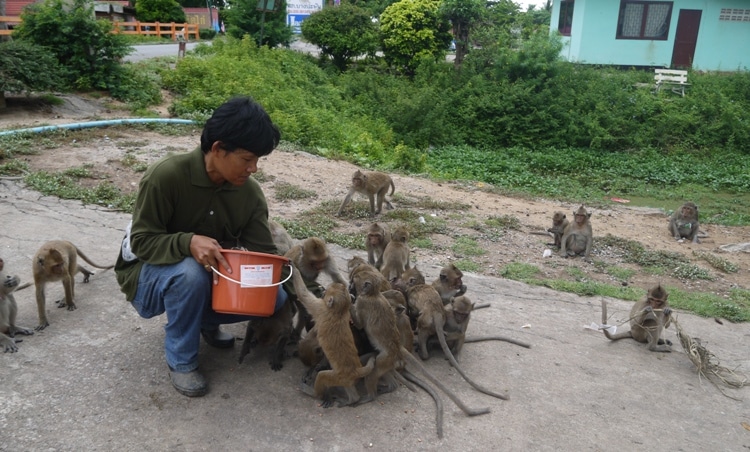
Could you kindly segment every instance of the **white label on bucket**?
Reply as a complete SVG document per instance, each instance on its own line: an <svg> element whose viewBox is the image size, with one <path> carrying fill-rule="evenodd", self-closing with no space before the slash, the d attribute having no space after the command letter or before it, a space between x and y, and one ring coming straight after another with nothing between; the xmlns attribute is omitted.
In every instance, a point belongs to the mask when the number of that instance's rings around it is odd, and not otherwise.
<svg viewBox="0 0 750 452"><path fill-rule="evenodd" d="M267 286L273 284L273 264L267 264L263 265L241 265L241 269L240 280L242 289L256 286Z"/></svg>

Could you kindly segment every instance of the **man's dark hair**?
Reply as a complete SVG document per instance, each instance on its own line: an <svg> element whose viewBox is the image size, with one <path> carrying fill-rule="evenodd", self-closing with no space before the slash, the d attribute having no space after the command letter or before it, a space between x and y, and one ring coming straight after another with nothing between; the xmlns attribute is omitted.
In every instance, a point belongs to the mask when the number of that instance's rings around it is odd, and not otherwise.
<svg viewBox="0 0 750 452"><path fill-rule="evenodd" d="M205 125L201 137L201 148L204 154L209 152L214 142L218 141L222 143L222 148L228 152L232 152L239 148L249 151L259 157L270 154L277 146L280 140L280 131L263 108L250 97L235 97L218 107Z"/></svg>

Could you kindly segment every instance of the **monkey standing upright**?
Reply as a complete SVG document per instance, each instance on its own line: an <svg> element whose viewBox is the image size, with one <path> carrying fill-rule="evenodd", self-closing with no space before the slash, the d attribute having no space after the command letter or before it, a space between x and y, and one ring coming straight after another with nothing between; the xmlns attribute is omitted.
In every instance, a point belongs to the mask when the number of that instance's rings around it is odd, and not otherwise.
<svg viewBox="0 0 750 452"><path fill-rule="evenodd" d="M12 292L18 288L20 280L17 276L8 274L4 270L4 261L0 258L0 347L5 352L15 353L18 349L14 337L17 334L31 335L35 332L28 328L20 327L15 324L17 313L17 304Z"/></svg>
<svg viewBox="0 0 750 452"><path fill-rule="evenodd" d="M698 209L697 205L692 202L686 202L677 210L671 215L669 222L669 230L673 237L677 240L687 239L696 244L700 243L698 235L700 225Z"/></svg>
<svg viewBox="0 0 750 452"><path fill-rule="evenodd" d="M566 226L561 239L560 251L559 255L565 258L577 255L582 255L586 258L589 257L593 242L593 234L590 221L591 213L587 212L582 204L579 209L573 212L575 220Z"/></svg>
<svg viewBox="0 0 750 452"><path fill-rule="evenodd" d="M668 293L658 284L649 290L644 298L633 304L630 314L630 331L612 335L607 329L603 329L604 335L609 339L613 341L626 338L632 338L638 342L647 343L649 351L664 352L671 352L671 341L662 339L661 334L671 323L671 309L668 303ZM602 323L607 324L607 308L606 301L602 299Z"/></svg>
<svg viewBox="0 0 750 452"><path fill-rule="evenodd" d="M383 253L387 245L391 239L391 235L387 225L381 225L377 223L372 223L368 229L365 241L365 244L368 256L368 263L380 269L383 263Z"/></svg>
<svg viewBox="0 0 750 452"><path fill-rule="evenodd" d="M393 209L392 205L385 197L388 193L390 187L392 196L396 188L390 176L384 173L372 171L373 172L363 172L357 169L352 177L352 183L337 213L337 217L341 215L344 209L349 203L354 193L359 193L368 197L370 205L370 213L373 215L381 213L383 203L385 202L387 209ZM376 206L376 194L377 196L377 209Z"/></svg>
<svg viewBox="0 0 750 452"><path fill-rule="evenodd" d="M405 226L399 226L394 229L391 236L391 240L385 248L383 254L383 262L380 270L389 282L399 278L404 271L410 269L410 262L408 242L409 238L409 233Z"/></svg>
<svg viewBox="0 0 750 452"><path fill-rule="evenodd" d="M87 283L93 272L76 263L78 255L93 267L107 270L114 267L114 265L104 266L94 263L71 242L62 240L54 240L47 242L41 246L33 258L32 263L32 270L36 292L36 298L38 310L39 323L35 330L44 330L49 324L46 314L45 283L62 280L65 292L65 298L57 301L59 308L67 306L67 310L71 311L77 309L74 301L75 285L75 275L79 272L84 275L83 282Z"/></svg>
<svg viewBox="0 0 750 452"><path fill-rule="evenodd" d="M561 211L558 211L553 214L552 221L552 227L547 229L547 231L553 234L553 243L546 243L559 249L561 246L562 238L565 228L568 226L569 222L566 217L566 214Z"/></svg>

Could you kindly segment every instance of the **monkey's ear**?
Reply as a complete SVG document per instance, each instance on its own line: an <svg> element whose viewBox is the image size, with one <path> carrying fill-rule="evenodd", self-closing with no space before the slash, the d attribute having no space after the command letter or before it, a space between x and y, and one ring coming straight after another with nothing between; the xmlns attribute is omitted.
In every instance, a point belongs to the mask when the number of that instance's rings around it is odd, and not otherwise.
<svg viewBox="0 0 750 452"><path fill-rule="evenodd" d="M326 300L326 304L328 308L332 308L334 303L334 298L335 297L331 296Z"/></svg>
<svg viewBox="0 0 750 452"><path fill-rule="evenodd" d="M440 280L443 281L447 280L447 275L446 275L442 273L440 275Z"/></svg>

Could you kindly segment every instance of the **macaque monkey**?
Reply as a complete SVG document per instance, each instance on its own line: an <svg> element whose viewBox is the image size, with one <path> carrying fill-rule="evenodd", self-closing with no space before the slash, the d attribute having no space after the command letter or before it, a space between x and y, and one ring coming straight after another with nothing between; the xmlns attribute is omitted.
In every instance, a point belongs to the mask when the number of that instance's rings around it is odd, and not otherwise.
<svg viewBox="0 0 750 452"><path fill-rule="evenodd" d="M698 236L700 223L698 209L697 205L692 202L686 202L677 210L672 215L669 222L669 228L670 232L675 239L679 241L686 239L696 244L700 243Z"/></svg>
<svg viewBox="0 0 750 452"><path fill-rule="evenodd" d="M391 195L395 192L395 187L390 176L381 172L363 172L357 169L352 177L352 184L338 211L337 216L341 215L344 209L350 202L353 195L356 192L369 197L371 215L375 215L381 213L383 202L385 202L388 209L393 209L392 205L385 197L388 193L388 189L391 188ZM376 202L375 198L377 194L377 210L375 204Z"/></svg>
<svg viewBox="0 0 750 452"><path fill-rule="evenodd" d="M662 330L669 327L671 320L671 309L668 304L668 294L659 284L648 291L644 298L633 305L630 314L630 330L612 335L607 329L603 329L605 336L613 341L625 338L632 338L639 342L647 343L649 351L662 352L671 352L671 341L661 339ZM607 324L607 312L606 301L602 300L602 323Z"/></svg>
<svg viewBox="0 0 750 452"><path fill-rule="evenodd" d="M20 281L18 276L7 274L4 270L4 261L0 258L0 347L6 353L15 353L18 349L14 338L15 334L31 335L35 332L28 328L21 327L15 324L17 313L17 304L12 292L18 288Z"/></svg>
<svg viewBox="0 0 750 452"><path fill-rule="evenodd" d="M346 285L346 281L341 274L329 252L325 242L321 238L311 237L292 247L285 255L300 273L307 287L317 296L322 296L323 287L316 281L321 273L327 274L333 282L340 283ZM312 327L312 320L304 306L297 301L298 313L298 319L292 334L292 341L297 341L301 336L301 332L305 328L309 331ZM291 293L292 299L296 299L296 294Z"/></svg>
<svg viewBox="0 0 750 452"><path fill-rule="evenodd" d="M277 371L283 368L282 362L286 355L286 346L291 336L293 328L293 322L294 310L292 301L287 301L282 308L275 312L270 317L264 318L254 318L248 321L246 329L245 339L239 356L237 361L241 364L251 348L257 345L268 346L273 346L271 351L269 363L272 370Z"/></svg>
<svg viewBox="0 0 750 452"><path fill-rule="evenodd" d="M368 263L380 269L383 263L383 253L387 245L391 239L391 235L388 229L387 225L380 225L377 223L372 223L368 229L365 244L368 255Z"/></svg>
<svg viewBox="0 0 750 452"><path fill-rule="evenodd" d="M382 292L382 294L388 301L391 307L395 312L397 320L397 325L401 338L401 344L403 347L411 352L414 346L414 335L410 319L407 313L407 304L403 293L397 290L390 289Z"/></svg>
<svg viewBox="0 0 750 452"><path fill-rule="evenodd" d="M294 246L294 242L292 238L284 228L277 222L273 220L269 219L268 222L274 244L276 245L279 255L284 255Z"/></svg>
<svg viewBox="0 0 750 452"><path fill-rule="evenodd" d="M349 289L351 294L355 299L357 295L355 286L353 282L354 280L354 276L359 273L366 272L372 276L377 282L379 291L383 292L391 289L391 284L375 267L366 263L360 256L353 256L347 263L349 274Z"/></svg>
<svg viewBox="0 0 750 452"><path fill-rule="evenodd" d="M459 365L447 344L444 331L446 320L446 313L440 295L431 285L425 284L411 285L407 282L406 297L409 308L410 315L417 315L416 326L419 349L419 355L424 360L429 359L429 354L427 344L428 339L432 336L437 336L444 353L452 365L471 386L481 392L507 401L509 396L491 391L477 384L467 376ZM410 280L416 281L420 278L414 277Z"/></svg>
<svg viewBox="0 0 750 452"><path fill-rule="evenodd" d="M566 217L566 214L561 211L558 211L553 214L552 221L552 227L547 229L547 231L553 234L554 242L552 243L547 243L547 245L553 246L559 248L561 247L561 239L563 235L565 228L568 226L569 222Z"/></svg>
<svg viewBox="0 0 750 452"><path fill-rule="evenodd" d="M107 270L114 267L114 265L102 266L94 263L71 242L60 240L53 240L43 244L32 259L32 269L36 291L36 298L38 310L39 323L35 330L44 330L49 324L46 314L45 283L62 280L65 292L65 298L57 301L59 309L66 306L68 311L75 310L74 295L75 275L78 271L84 275L83 282L88 284L90 276L95 273L76 263L78 256L94 267Z"/></svg>
<svg viewBox="0 0 750 452"><path fill-rule="evenodd" d="M307 288L300 271L294 271L292 277L294 289L299 300L312 316L315 322L316 334L321 348L331 366L331 370L322 370L316 375L313 387L309 386L308 382L303 382L301 386L302 391L314 397L322 399L322 406L326 408L332 406L334 401L327 389L336 386L344 387L347 399L339 401L339 406L351 405L359 401L360 397L355 385L358 380L367 376L373 371L375 359L371 359L362 367L349 324L350 320L351 298L345 285L331 282L321 299L314 296Z"/></svg>
<svg viewBox="0 0 750 452"><path fill-rule="evenodd" d="M466 292L467 288L462 282L463 273L453 264L449 264L442 268L439 275L439 278L433 281L432 285L440 295L444 305L449 303L452 298L463 295Z"/></svg>
<svg viewBox="0 0 750 452"><path fill-rule="evenodd" d="M394 230L390 241L383 251L383 263L380 269L381 272L389 282L399 278L404 271L410 268L409 247L408 249L409 231L403 226L397 226Z"/></svg>
<svg viewBox="0 0 750 452"><path fill-rule="evenodd" d="M573 212L574 216L574 221L566 226L562 235L559 255L565 258L577 255L582 255L586 258L590 257L590 253L593 242L593 235L590 220L591 213L587 212L583 205L578 210Z"/></svg>

